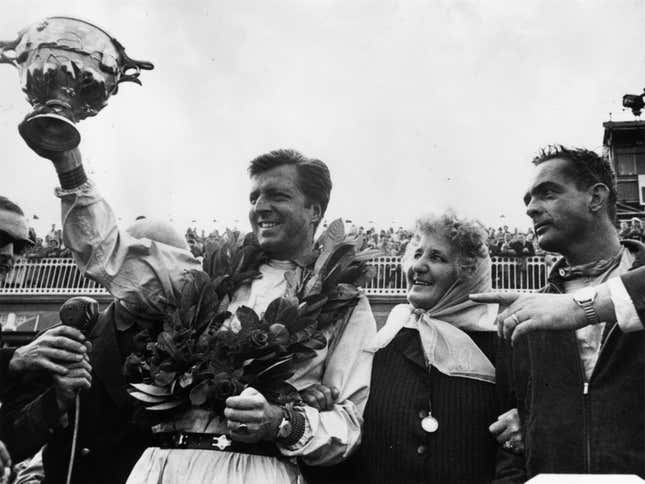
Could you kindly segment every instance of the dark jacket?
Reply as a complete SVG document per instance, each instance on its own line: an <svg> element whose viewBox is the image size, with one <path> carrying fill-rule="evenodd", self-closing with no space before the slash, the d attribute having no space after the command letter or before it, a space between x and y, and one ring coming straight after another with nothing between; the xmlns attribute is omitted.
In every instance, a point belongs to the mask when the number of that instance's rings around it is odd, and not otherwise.
<svg viewBox="0 0 645 484"><path fill-rule="evenodd" d="M504 409L499 407L494 384L458 377L447 376L433 368L429 375L417 331L403 328L389 345L376 353L373 367L370 396L365 411L362 444L347 466L353 468L352 482L369 483L404 483L449 482L470 483L491 482L495 475L495 468L500 456L509 456L497 444L487 428ZM490 332L468 333L486 355L494 362L497 334ZM421 418L425 416L430 407L440 426L435 433L426 433L421 426Z"/></svg>
<svg viewBox="0 0 645 484"><path fill-rule="evenodd" d="M92 367L92 388L81 393L80 426L72 482L80 484L116 484L125 482L131 470L143 451L150 444L150 428L132 423L134 408L126 390L126 383L122 373L123 361L134 334L138 330L136 325L118 335L115 327L115 312L119 311L113 303L101 315L89 337L93 344L90 360ZM34 453L44 444L43 461L47 484L65 482L71 447L74 416L74 408L69 413L69 425L62 427L53 389L41 381L41 393L24 404L27 397L24 390L15 394L15 398L6 402L0 410L1 439L5 441L14 460L20 460Z"/></svg>
<svg viewBox="0 0 645 484"><path fill-rule="evenodd" d="M513 348L504 347L504 363L497 366L497 382L509 396L508 405L517 404L523 424L526 453L526 470L529 478L539 473L631 473L645 477L645 331L624 334L616 324L606 325L599 357L589 381L586 385L575 331L536 331L519 340ZM545 292L564 292L564 285L558 274L561 261L553 267ZM636 254L633 270L645 263L645 246L639 242L625 241L627 248ZM631 295L638 286L642 288L645 275L639 270L640 281L636 278L623 278ZM643 299L642 293L634 300L642 319Z"/></svg>
<svg viewBox="0 0 645 484"><path fill-rule="evenodd" d="M9 365L15 351L15 348L0 348L0 384L3 388L8 384L9 380Z"/></svg>

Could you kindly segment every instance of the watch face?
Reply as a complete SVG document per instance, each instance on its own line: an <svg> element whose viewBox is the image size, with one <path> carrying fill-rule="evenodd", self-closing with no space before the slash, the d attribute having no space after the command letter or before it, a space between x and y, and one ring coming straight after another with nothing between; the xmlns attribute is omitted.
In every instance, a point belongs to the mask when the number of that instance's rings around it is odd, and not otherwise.
<svg viewBox="0 0 645 484"><path fill-rule="evenodd" d="M278 437L284 438L290 435L292 431L292 426L290 421L284 418L279 427L278 433Z"/></svg>
<svg viewBox="0 0 645 484"><path fill-rule="evenodd" d="M596 290L592 287L588 287L581 289L574 294L574 299L579 302L590 301L594 301L596 294Z"/></svg>

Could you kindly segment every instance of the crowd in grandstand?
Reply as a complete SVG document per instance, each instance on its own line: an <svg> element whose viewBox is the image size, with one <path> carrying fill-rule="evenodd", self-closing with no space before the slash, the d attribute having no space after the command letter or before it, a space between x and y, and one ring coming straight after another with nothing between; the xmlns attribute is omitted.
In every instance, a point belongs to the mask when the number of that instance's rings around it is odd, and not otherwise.
<svg viewBox="0 0 645 484"><path fill-rule="evenodd" d="M66 258L71 257L71 252L64 246L62 234L62 230L58 228L53 223L50 230L43 238L37 234L34 228L30 228L30 237L33 242L34 240L34 245L24 253L24 257L31 259L54 258Z"/></svg>
<svg viewBox="0 0 645 484"><path fill-rule="evenodd" d="M487 243L491 256L512 257L522 257L546 254L539 246L533 229L522 231L517 228L511 229L505 225L496 229L492 227L487 228L488 238ZM378 249L383 256L399 256L403 254L408 243L412 236L412 232L400 226L396 229L392 227L379 229L372 227L357 226L352 224L348 226L348 235L360 237L364 240L361 249ZM214 240L221 236L219 231L215 230L208 234L203 230L199 231L195 228L188 228L186 232L186 238L196 256L202 255L205 246L209 240ZM645 240L645 229L641 220L637 218L620 221L620 237L638 240ZM233 230L227 228L226 231Z"/></svg>
<svg viewBox="0 0 645 484"><path fill-rule="evenodd" d="M492 227L487 228L488 238L487 243L491 256L508 257L524 257L545 254L539 246L533 230L521 231L517 228L511 229L505 225L496 229ZM357 226L352 224L348 226L348 234L364 239L362 249L378 249L383 256L399 256L403 254L408 243L412 236L412 232L400 226L396 229L392 227L379 229L372 227ZM43 237L38 236L33 228L30 235L35 242L33 248L26 252L25 257L32 259L59 257L71 257L71 252L64 246L62 231L53 224L49 232ZM205 230L199 230L194 227L189 227L184 234L194 256L202 256L207 242L217 240L222 234L217 229L207 234ZM645 229L644 224L639 218L635 218L620 221L620 238L632 239L641 241L645 240ZM224 233L236 229L226 228Z"/></svg>

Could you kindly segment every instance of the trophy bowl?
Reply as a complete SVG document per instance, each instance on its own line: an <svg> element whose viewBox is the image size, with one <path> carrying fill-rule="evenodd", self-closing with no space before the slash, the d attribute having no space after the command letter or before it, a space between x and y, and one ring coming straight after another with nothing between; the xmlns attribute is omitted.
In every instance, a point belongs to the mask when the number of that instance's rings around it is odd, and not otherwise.
<svg viewBox="0 0 645 484"><path fill-rule="evenodd" d="M80 143L80 134L74 124L90 116L94 116L105 106L110 95L116 94L120 83L128 81L140 84L139 75L141 69L152 70L154 65L149 62L133 60L126 55L124 47L101 28L82 20L66 17L50 17L21 31L14 42L0 42L0 63L12 64L19 69L21 87L33 109L19 125L19 132L28 145L37 150L58 152L72 149Z"/></svg>

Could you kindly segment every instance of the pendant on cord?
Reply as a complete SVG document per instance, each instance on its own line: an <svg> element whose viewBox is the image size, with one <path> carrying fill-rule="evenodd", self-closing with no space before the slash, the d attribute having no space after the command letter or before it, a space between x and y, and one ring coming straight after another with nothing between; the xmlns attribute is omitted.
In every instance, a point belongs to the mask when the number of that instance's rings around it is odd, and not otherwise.
<svg viewBox="0 0 645 484"><path fill-rule="evenodd" d="M431 433L435 432L438 428L439 424L436 418L434 418L431 414L427 414L429 415L425 417L421 420L421 426L425 432Z"/></svg>

